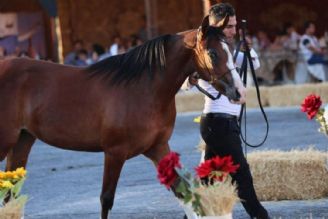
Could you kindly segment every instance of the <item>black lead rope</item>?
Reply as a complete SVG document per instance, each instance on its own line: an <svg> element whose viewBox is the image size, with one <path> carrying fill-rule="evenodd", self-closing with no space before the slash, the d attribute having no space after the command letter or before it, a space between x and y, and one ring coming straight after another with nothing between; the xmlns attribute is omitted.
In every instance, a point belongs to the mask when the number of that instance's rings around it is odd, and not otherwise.
<svg viewBox="0 0 328 219"><path fill-rule="evenodd" d="M208 97L213 100L216 100L220 98L221 97L221 93L218 93L217 97L215 97L209 93L204 89L198 85L198 83L195 85L198 90L202 93Z"/></svg>
<svg viewBox="0 0 328 219"><path fill-rule="evenodd" d="M234 62L237 57L240 50L240 47L243 42L245 49L243 60L243 62L241 68L240 74L243 79L243 82L246 87L247 77L247 64L249 63L250 68L255 86L257 95L257 97L260 108L261 111L266 123L266 133L264 138L260 143L256 144L251 144L246 141L246 104L243 104L241 108L240 115L238 120L239 124L240 134L242 140L247 146L255 148L262 146L266 140L268 135L269 129L269 123L265 112L262 105L258 83L255 73L253 62L250 54L250 50L248 45L246 41L246 20L242 20L242 40L239 44L237 48L238 49L236 52L234 58ZM243 135L241 131L241 125L242 119L244 112L245 114L245 138Z"/></svg>

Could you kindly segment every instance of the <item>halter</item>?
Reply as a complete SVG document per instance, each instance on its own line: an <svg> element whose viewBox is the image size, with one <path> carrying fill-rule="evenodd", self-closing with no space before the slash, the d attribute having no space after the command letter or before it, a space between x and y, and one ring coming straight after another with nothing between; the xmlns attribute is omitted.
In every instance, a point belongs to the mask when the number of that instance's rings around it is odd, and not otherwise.
<svg viewBox="0 0 328 219"><path fill-rule="evenodd" d="M218 81L222 79L226 74L230 73L234 70L237 68L235 68L229 69L225 72L219 77L216 77L214 71L208 67L206 59L204 55L201 51L201 48L202 46L200 42L201 41L202 33L200 29L202 27L199 27L197 31L196 40L196 51L197 57L202 57L202 59L198 58L195 60L200 64L201 68L206 69L206 70L210 76L210 81L207 82L212 85L213 85ZM219 38L220 42L227 43L224 39L220 39Z"/></svg>

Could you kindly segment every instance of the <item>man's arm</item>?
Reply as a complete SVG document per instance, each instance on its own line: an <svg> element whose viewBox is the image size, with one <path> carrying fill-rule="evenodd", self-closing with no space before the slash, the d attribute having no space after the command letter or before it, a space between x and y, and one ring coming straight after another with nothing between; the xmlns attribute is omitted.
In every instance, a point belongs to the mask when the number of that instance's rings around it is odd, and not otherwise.
<svg viewBox="0 0 328 219"><path fill-rule="evenodd" d="M22 34L18 35L18 41L21 42L22 42L28 39L34 35L37 31L40 26L40 24L36 24L36 25L26 32Z"/></svg>
<svg viewBox="0 0 328 219"><path fill-rule="evenodd" d="M181 89L185 91L189 90L195 85L198 83L198 74L199 73L195 72L189 76L184 82L181 87Z"/></svg>
<svg viewBox="0 0 328 219"><path fill-rule="evenodd" d="M233 103L239 104L242 104L246 102L246 89L240 77L240 76L236 70L235 70L232 72L234 81L238 91L240 93L241 97L239 101ZM259 58L257 54L254 49L251 49L250 52L251 57L254 69L255 70L256 70L260 67L260 63ZM244 58L245 53L243 52L239 52L237 56L237 57L235 65L236 67L241 68Z"/></svg>
<svg viewBox="0 0 328 219"><path fill-rule="evenodd" d="M242 104L246 102L246 90L245 86L244 86L239 74L238 73L235 69L231 71L232 75L235 87L236 87L240 95L240 97L239 101L232 101L233 103L238 104Z"/></svg>
<svg viewBox="0 0 328 219"><path fill-rule="evenodd" d="M319 48L312 46L309 39L304 39L306 40L302 40L304 41L302 42L304 46L305 46L311 51L316 54L323 54L323 51Z"/></svg>

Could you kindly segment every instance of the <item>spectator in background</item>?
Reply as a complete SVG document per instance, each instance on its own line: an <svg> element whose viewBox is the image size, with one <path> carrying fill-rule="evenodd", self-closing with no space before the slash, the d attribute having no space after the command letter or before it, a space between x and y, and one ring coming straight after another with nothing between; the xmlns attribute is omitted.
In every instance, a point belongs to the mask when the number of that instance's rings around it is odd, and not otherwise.
<svg viewBox="0 0 328 219"><path fill-rule="evenodd" d="M96 43L92 45L92 50L90 56L87 60L87 63L88 65L93 64L107 57L108 56L105 52L105 50L103 46L99 44Z"/></svg>
<svg viewBox="0 0 328 219"><path fill-rule="evenodd" d="M257 33L257 39L258 47L259 51L262 51L268 49L271 44L271 42L267 34L263 31L259 30Z"/></svg>
<svg viewBox="0 0 328 219"><path fill-rule="evenodd" d="M288 39L288 36L284 33L286 32L281 31L279 32L275 35L275 37L273 43L269 46L269 50L272 51L278 51L283 49L286 47L284 47Z"/></svg>
<svg viewBox="0 0 328 219"><path fill-rule="evenodd" d="M109 56L114 56L125 52L125 51L122 40L120 36L117 35L113 37L112 42L113 42L109 49Z"/></svg>
<svg viewBox="0 0 328 219"><path fill-rule="evenodd" d="M88 54L87 50L83 49L82 49L78 51L77 54L75 62L75 66L79 66L81 67L89 65L87 64Z"/></svg>
<svg viewBox="0 0 328 219"><path fill-rule="evenodd" d="M295 26L291 23L286 23L284 26L284 30L286 37L287 35L287 39L284 43L284 47L287 49L289 49L296 52L298 50L298 46L300 38L300 36L297 32Z"/></svg>
<svg viewBox="0 0 328 219"><path fill-rule="evenodd" d="M41 27L39 23L38 23L35 25L27 31L23 33L16 35L9 35L0 37L0 46L1 46L6 50L6 54L9 55L19 56L18 55L18 53L16 51L18 46L20 42L23 42L31 38L39 29Z"/></svg>
<svg viewBox="0 0 328 219"><path fill-rule="evenodd" d="M305 34L301 37L299 47L300 47L300 51L304 58L307 63L311 65L316 64L321 64L328 65L328 60L324 57L325 53L320 47L320 45L318 39L314 36L316 29L314 22L310 21L308 21L304 23Z"/></svg>
<svg viewBox="0 0 328 219"><path fill-rule="evenodd" d="M328 38L328 31L326 30L319 40L320 47L323 49L324 49L325 52L327 52Z"/></svg>
<svg viewBox="0 0 328 219"><path fill-rule="evenodd" d="M136 35L131 35L129 39L128 44L127 51L129 51L138 46L142 44L143 43L141 39Z"/></svg>
<svg viewBox="0 0 328 219"><path fill-rule="evenodd" d="M75 42L74 40L73 47L73 51L72 51L65 56L64 60L64 64L71 65L76 65L76 63L79 50L80 52L83 48L84 50L84 44L82 40L76 40Z"/></svg>

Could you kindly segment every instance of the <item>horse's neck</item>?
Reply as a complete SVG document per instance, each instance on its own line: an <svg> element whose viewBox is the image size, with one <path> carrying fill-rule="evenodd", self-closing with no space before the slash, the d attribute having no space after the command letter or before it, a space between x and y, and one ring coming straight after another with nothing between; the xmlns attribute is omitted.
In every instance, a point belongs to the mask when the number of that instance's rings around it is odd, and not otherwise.
<svg viewBox="0 0 328 219"><path fill-rule="evenodd" d="M166 55L167 62L166 63L166 71L165 76L166 80L164 82L163 86L163 90L172 97L178 92L183 83L189 75L196 71L193 55L194 52L192 46L193 48L195 37L195 31L188 31L173 37L172 41L170 42L171 46L169 46Z"/></svg>

